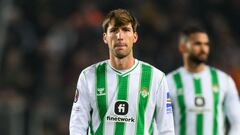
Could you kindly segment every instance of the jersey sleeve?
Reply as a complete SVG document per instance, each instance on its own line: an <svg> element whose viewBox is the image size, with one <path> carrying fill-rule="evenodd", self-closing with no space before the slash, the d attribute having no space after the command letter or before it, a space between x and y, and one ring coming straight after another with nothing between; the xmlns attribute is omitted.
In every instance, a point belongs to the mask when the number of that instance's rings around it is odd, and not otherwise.
<svg viewBox="0 0 240 135"><path fill-rule="evenodd" d="M230 123L230 128L229 135L239 135L240 133L240 116L239 118L240 110L240 104L238 95L236 87L234 82L232 78L230 76L228 79L228 88L226 92L225 102L224 105L225 108L225 112Z"/></svg>
<svg viewBox="0 0 240 135"><path fill-rule="evenodd" d="M174 125L173 118L172 107L170 95L166 79L165 75L162 79L160 86L158 90L157 96L157 100L156 117L156 122L159 135L174 135Z"/></svg>
<svg viewBox="0 0 240 135"><path fill-rule="evenodd" d="M175 99L175 97L176 93L175 95L176 86L172 77L172 74L168 74L166 77L169 90L170 94L172 99Z"/></svg>
<svg viewBox="0 0 240 135"><path fill-rule="evenodd" d="M89 126L90 116L90 112L91 110L89 97L87 84L86 82L86 78L84 74L84 72L83 71L80 75L77 85L77 87L74 102L72 108L70 120L69 131L70 129L70 135L87 135L88 128Z"/></svg>

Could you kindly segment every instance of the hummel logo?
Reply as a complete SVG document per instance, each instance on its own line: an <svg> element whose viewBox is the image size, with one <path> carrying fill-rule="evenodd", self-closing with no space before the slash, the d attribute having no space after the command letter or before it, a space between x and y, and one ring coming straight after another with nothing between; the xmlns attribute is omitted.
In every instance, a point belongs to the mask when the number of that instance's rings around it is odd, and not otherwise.
<svg viewBox="0 0 240 135"><path fill-rule="evenodd" d="M106 93L105 94L105 89L103 88L98 88L97 91L97 96L105 95Z"/></svg>

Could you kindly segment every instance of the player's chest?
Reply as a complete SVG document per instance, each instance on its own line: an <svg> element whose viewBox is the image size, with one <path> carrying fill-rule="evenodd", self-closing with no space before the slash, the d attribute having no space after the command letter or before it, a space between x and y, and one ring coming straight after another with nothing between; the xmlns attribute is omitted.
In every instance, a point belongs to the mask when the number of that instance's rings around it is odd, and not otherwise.
<svg viewBox="0 0 240 135"><path fill-rule="evenodd" d="M179 106L184 106L188 112L212 112L213 110L213 106L218 105L222 105L224 97L224 92L220 85L215 85L210 81L212 80L204 79L197 79L193 78L193 79L187 81L185 80L182 88L176 90L176 100L178 103L179 105L180 103L183 104Z"/></svg>

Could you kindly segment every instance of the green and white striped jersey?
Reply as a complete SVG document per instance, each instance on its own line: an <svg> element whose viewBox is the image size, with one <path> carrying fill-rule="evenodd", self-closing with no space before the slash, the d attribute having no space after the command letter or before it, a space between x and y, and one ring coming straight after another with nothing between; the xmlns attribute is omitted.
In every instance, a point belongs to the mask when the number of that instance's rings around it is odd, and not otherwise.
<svg viewBox="0 0 240 135"><path fill-rule="evenodd" d="M77 86L76 95L73 105L70 121L70 135L86 135L90 126L91 134L100 135L174 135L174 126L171 102L169 96L167 82L164 73L150 65L141 61L135 60L135 65L131 68L125 71L119 71L111 67L109 60L104 61L91 66L82 71L79 78Z"/></svg>
<svg viewBox="0 0 240 135"><path fill-rule="evenodd" d="M183 67L181 67L167 75L167 79L170 91L172 98L174 114L175 128L176 135L225 135L225 114L229 120L231 127L229 135L240 135L240 107L239 98L237 92L236 87L231 77L219 70L208 66L205 66L204 70L199 73L192 73L188 71Z"/></svg>

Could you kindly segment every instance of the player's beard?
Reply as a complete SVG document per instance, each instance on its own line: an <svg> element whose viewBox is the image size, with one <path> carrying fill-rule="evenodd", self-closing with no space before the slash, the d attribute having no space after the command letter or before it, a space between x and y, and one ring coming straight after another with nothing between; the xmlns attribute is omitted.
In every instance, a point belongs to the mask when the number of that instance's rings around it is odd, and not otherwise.
<svg viewBox="0 0 240 135"><path fill-rule="evenodd" d="M207 54L203 52L202 52L198 55L191 53L189 55L189 59L191 62L192 63L196 65L203 64L201 63L206 63L208 58L208 54Z"/></svg>

